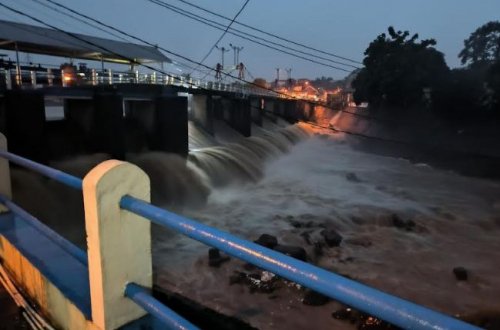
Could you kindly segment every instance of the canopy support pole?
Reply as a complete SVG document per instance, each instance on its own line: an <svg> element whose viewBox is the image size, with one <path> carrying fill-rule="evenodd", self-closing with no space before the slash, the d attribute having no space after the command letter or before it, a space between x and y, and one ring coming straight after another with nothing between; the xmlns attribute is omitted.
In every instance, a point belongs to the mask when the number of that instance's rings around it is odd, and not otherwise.
<svg viewBox="0 0 500 330"><path fill-rule="evenodd" d="M15 44L16 62L16 83L19 87L22 85L21 72L19 56L19 54L18 45L16 41Z"/></svg>

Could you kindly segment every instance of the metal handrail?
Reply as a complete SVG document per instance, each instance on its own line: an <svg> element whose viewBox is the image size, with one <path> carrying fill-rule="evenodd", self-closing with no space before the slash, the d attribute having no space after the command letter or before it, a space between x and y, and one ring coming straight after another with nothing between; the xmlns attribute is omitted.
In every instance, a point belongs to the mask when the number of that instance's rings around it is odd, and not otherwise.
<svg viewBox="0 0 500 330"><path fill-rule="evenodd" d="M443 329L464 330L481 329L462 321L386 293L304 262L298 260L209 226L205 225L152 205L146 202L130 196L123 196L120 202L120 207L148 219L157 224L174 230L196 240L216 248L228 254L307 287L336 300L380 318L388 322L406 329Z"/></svg>
<svg viewBox="0 0 500 330"><path fill-rule="evenodd" d="M56 169L47 166L30 160L12 153L5 151L0 151L0 157L4 158L23 167L30 169L36 172L45 176L53 179L70 187L80 190L82 190L82 181L81 179Z"/></svg>
<svg viewBox="0 0 500 330"><path fill-rule="evenodd" d="M177 329L181 330L190 329L195 330L200 328L195 326L180 316L169 308L153 297L148 290L134 283L130 283L126 285L125 296L132 300L138 305L162 322L171 329Z"/></svg>
<svg viewBox="0 0 500 330"><path fill-rule="evenodd" d="M196 330L196 327L154 298L143 288L133 283L128 283L123 294L132 300L162 322L171 329L191 329ZM25 220L37 230L50 239L62 249L74 257L88 268L88 258L87 253L76 246L51 229L6 197L0 194L0 203L4 204L8 209ZM71 175L6 151L0 151L0 157L4 158L10 161L71 187L79 190L83 190L83 182L81 179Z"/></svg>
<svg viewBox="0 0 500 330"><path fill-rule="evenodd" d="M31 69L20 69L20 77L17 77L17 71L13 74L11 69L2 69L5 76L7 86L11 86L12 83L19 84L22 86L36 88L46 86L60 85L64 86L81 85L107 85L128 83L166 85L183 86L195 89L199 88L245 94L244 95L276 96L273 92L266 90L244 85L226 84L216 81L203 81L198 79L188 78L173 74L161 74L143 73L127 71L121 71L108 69L103 71L94 69L89 69L85 72L77 72L75 77L69 82L65 82L62 75L63 70L55 69L61 71L57 74L53 73L52 68L42 68L46 71L36 68ZM27 85L23 82L27 79L31 82ZM14 82L19 78L20 81Z"/></svg>

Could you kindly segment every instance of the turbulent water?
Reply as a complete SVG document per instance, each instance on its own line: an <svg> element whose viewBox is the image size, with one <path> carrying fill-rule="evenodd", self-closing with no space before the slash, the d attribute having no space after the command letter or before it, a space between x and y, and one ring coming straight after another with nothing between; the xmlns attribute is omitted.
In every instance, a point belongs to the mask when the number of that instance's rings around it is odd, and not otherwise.
<svg viewBox="0 0 500 330"><path fill-rule="evenodd" d="M497 313L500 309L500 239L500 183L461 176L452 172L434 169L426 164L413 164L405 160L364 153L353 149L346 137L316 130L306 125L294 125L266 120L263 127L252 127L254 137L242 138L223 123L217 122L215 136L208 135L190 122L190 152L187 162L177 156L155 153L128 156L128 160L141 166L152 179L152 202L252 241L265 233L276 236L280 244L305 247L309 262L397 295L452 315L474 314L478 312ZM264 329L352 329L354 325L332 318L331 313L341 307L337 302L330 302L322 306L307 306L303 304L304 290L290 283L279 286L271 293L251 293L247 285L228 283L235 271L251 273L242 262L232 259L217 268L208 266L208 247L164 229L153 226L153 243L155 283L159 286L182 294L220 312L241 318L256 327ZM68 226L68 205L74 210L81 210L81 196L72 195L52 182L14 169L13 180L15 198L29 210L84 247L83 220ZM108 156L95 155L52 165L79 176ZM323 248L318 252L317 244L325 241L320 233L325 228L333 228L344 238L339 247L329 247L322 243ZM452 270L459 266L467 268L468 281L457 281ZM66 206L62 208L58 204L64 197Z"/></svg>
<svg viewBox="0 0 500 330"><path fill-rule="evenodd" d="M500 278L498 274L500 262L500 184L489 181L464 177L451 172L434 169L425 164L413 164L403 159L384 157L355 151L342 135L320 135L282 149L277 144L274 152L288 152L258 164L248 164L241 151L233 148L234 156L251 166L259 165L259 172L248 176L253 181L229 186L212 186L206 206L196 210L190 209L182 212L193 218L254 241L263 233L275 235L281 244L305 247L310 262L394 294L452 315L470 315L478 313L497 313L500 309ZM155 234L154 257L156 281L158 285L183 294L219 311L242 318L254 326L265 329L304 329L355 328L349 322L334 320L330 314L341 307L334 301L319 307L307 306L302 303L304 291L291 285L278 288L272 293L250 293L248 286L228 283L235 270L250 273L242 262L232 260L217 268L208 267L207 246L157 228ZM314 242L323 241L320 232L326 227L332 227L344 237L340 247L324 248L321 257L314 253ZM452 270L456 267L467 268L469 281L457 281ZM235 165L229 162L222 168L228 175ZM413 225L403 228L394 225L399 220ZM216 159L218 152L211 150L203 155Z"/></svg>

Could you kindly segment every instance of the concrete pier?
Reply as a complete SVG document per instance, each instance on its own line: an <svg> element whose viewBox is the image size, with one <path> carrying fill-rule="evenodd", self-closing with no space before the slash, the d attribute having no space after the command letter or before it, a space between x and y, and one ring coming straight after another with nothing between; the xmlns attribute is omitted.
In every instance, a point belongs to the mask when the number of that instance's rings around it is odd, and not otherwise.
<svg viewBox="0 0 500 330"><path fill-rule="evenodd" d="M185 157L187 156L189 150L188 137L188 122L187 101L187 97L169 96L159 97L155 99L155 130L153 144L149 147L153 150L179 154Z"/></svg>
<svg viewBox="0 0 500 330"><path fill-rule="evenodd" d="M263 99L259 97L260 98L252 98L250 99L250 103L251 111L250 109L251 114L251 118L252 122L259 126L263 126L264 105Z"/></svg>
<svg viewBox="0 0 500 330"><path fill-rule="evenodd" d="M192 97L191 107L190 120L192 120L197 124L201 126L205 131L213 135L214 133L214 102L210 95L198 94L194 94Z"/></svg>
<svg viewBox="0 0 500 330"><path fill-rule="evenodd" d="M12 152L36 161L44 163L48 160L47 155L44 151L46 134L45 129L45 113L44 94L36 91L30 91L8 90L5 95L5 134L9 142L9 147Z"/></svg>
<svg viewBox="0 0 500 330"><path fill-rule="evenodd" d="M126 150L125 139L125 124L123 108L123 95L113 92L100 92L95 94L94 99L94 106L92 126L92 134L90 140L90 146L91 152L102 152L110 154L112 158L119 159L125 159Z"/></svg>

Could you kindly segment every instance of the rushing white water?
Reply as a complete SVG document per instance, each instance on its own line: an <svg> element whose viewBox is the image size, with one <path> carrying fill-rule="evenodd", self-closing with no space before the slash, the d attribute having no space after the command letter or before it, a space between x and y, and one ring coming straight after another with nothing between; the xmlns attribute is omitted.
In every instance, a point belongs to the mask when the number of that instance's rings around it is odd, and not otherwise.
<svg viewBox="0 0 500 330"><path fill-rule="evenodd" d="M265 233L275 235L281 243L305 247L310 261L326 269L340 273L388 292L452 315L472 314L481 311L500 311L500 278L498 274L500 262L500 184L467 177L398 159L354 151L340 136L310 138L289 149L288 153L265 162L258 181L212 189L207 205L200 209L187 209L182 213L202 222L251 240ZM208 267L207 247L183 237L155 228L154 263L157 284L183 294L219 311L239 317L262 329L309 329L354 328L351 324L332 319L331 313L340 307L333 301L325 306L315 307L302 305L303 291L290 287L280 288L272 294L250 293L246 286L229 284L229 277L235 270L247 272L240 261L232 260L217 268ZM320 232L325 226L334 228L344 237L340 247L325 248L322 256L315 256L313 246L305 242L304 235L312 241L322 241ZM468 281L458 282L451 271L458 266L465 267L469 273ZM412 220L416 225L408 231L394 226L394 216L404 221Z"/></svg>

